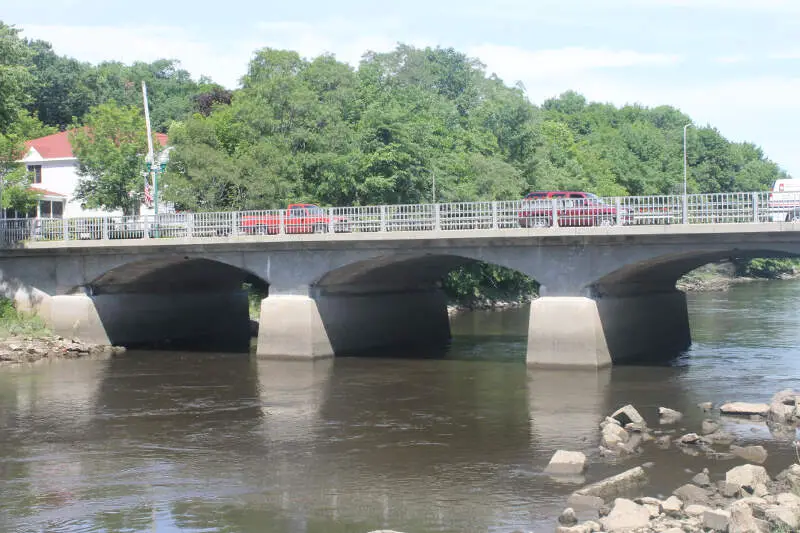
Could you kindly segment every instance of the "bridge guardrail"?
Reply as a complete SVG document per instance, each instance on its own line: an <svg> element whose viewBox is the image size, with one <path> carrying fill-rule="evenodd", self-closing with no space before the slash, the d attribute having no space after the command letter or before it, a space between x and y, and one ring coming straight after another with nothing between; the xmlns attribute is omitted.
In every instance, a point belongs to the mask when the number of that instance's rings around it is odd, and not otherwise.
<svg viewBox="0 0 800 533"><path fill-rule="evenodd" d="M372 233L377 232L499 230L514 228L695 224L747 223L800 220L800 205L772 202L770 192L680 195L658 195L650 196L571 198L345 207L321 208L313 222L293 220L282 210L265 210L238 212L171 213L154 216L116 216L57 219L0 219L0 246L9 247L25 241L51 241L185 238L234 237L240 235L264 235L330 232Z"/></svg>

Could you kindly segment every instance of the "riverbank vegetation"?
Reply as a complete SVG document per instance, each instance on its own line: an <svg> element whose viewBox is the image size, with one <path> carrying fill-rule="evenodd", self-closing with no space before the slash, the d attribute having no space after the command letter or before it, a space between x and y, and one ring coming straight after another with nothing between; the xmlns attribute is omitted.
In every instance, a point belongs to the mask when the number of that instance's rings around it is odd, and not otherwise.
<svg viewBox="0 0 800 533"><path fill-rule="evenodd" d="M650 108L634 104L622 106L590 101L571 90L537 105L527 99L524 86L488 73L480 61L451 48L417 48L401 44L387 54L366 51L357 68L328 55L305 59L294 51L265 48L255 51L237 88L225 88L204 77L196 80L173 59L127 65L112 61L93 65L57 54L47 42L23 40L19 29L0 23L0 149L0 172L7 185L2 204L23 211L34 200L26 190L31 177L17 163L25 139L88 123L113 126L114 117L125 117L119 137L141 145L126 154L145 153L144 137L122 134L144 128L140 90L141 80L148 83L154 129L169 134L172 151L161 197L183 210L212 211L277 208L299 201L331 205L364 205L432 202L435 186L437 202L515 199L532 190L572 189L607 195L649 195L677 193L682 183L683 127L692 117L668 105ZM753 143L728 141L711 124L688 131L689 192L762 191L787 174ZM125 187L120 187L120 153L109 154L106 163L85 137L77 136L80 154L93 154L78 192L87 205L108 209L135 210L143 191L128 192L136 173L125 166ZM489 265L470 265L448 276L443 285L452 299L479 301L507 295L521 299L534 291L535 281ZM757 272L774 266L754 264L748 271Z"/></svg>
<svg viewBox="0 0 800 533"><path fill-rule="evenodd" d="M20 311L16 308L12 300L0 297L0 339L17 336L23 337L42 338L49 336L51 334L40 317Z"/></svg>

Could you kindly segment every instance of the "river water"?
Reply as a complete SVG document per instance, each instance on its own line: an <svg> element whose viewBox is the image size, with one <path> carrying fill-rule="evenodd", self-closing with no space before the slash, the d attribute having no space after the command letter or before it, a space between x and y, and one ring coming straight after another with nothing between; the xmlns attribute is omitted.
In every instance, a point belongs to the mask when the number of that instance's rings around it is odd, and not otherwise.
<svg viewBox="0 0 800 533"><path fill-rule="evenodd" d="M738 462L717 462L649 446L643 455L610 462L597 454L598 420L626 402L635 404L654 427L661 404L687 413L677 431L696 431L703 416L696 403L731 399L765 401L778 390L800 384L800 282L768 282L739 285L727 293L691 294L689 300L694 344L689 352L667 366L623 366L599 372L527 371L524 362L527 310L465 314L453 320L454 343L447 355L418 353L389 357L342 358L314 363L260 361L249 356L143 352L111 360L60 361L29 367L3 368L0 374L0 532L192 532L265 533L365 532L386 527L410 533L551 531L567 495L578 486L551 479L541 472L557 448L585 451L590 459L587 483L651 460L649 495L667 494L706 465L716 477ZM742 443L765 443L771 455L765 466L774 474L792 462L791 442L772 438L764 424L731 421L726 424Z"/></svg>

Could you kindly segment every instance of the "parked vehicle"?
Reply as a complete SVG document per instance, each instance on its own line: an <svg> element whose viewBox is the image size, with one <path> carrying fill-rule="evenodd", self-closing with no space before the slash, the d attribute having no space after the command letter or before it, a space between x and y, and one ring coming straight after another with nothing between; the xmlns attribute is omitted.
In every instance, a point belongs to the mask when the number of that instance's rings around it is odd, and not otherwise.
<svg viewBox="0 0 800 533"><path fill-rule="evenodd" d="M281 223L286 234L323 233L333 230L338 233L351 231L347 217L331 217L319 206L312 204L290 204L282 216L272 214L242 215L240 225L242 231L249 234L266 234L273 235L281 232Z"/></svg>
<svg viewBox="0 0 800 533"><path fill-rule="evenodd" d="M768 200L768 205L770 213L770 217L773 222L800 222L800 179L789 178L776 180L774 184Z"/></svg>
<svg viewBox="0 0 800 533"><path fill-rule="evenodd" d="M616 207L606 204L602 199L591 193L566 191L549 191L545 192L533 192L526 195L519 213L519 225L524 228L537 227L549 227L554 225L553 215L554 211L553 200L556 200L556 224L563 227L572 226L610 226L617 224L618 216Z"/></svg>

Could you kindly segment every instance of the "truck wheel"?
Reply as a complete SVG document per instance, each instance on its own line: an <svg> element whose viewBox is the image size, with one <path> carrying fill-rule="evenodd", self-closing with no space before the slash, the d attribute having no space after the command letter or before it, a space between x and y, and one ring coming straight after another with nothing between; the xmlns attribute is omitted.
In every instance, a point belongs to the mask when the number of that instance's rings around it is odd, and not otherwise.
<svg viewBox="0 0 800 533"><path fill-rule="evenodd" d="M319 225L319 224L313 226L313 233L326 233L328 228L324 225Z"/></svg>
<svg viewBox="0 0 800 533"><path fill-rule="evenodd" d="M611 218L604 218L600 219L599 224L600 226L604 226L606 227L615 225L614 224L614 220Z"/></svg>
<svg viewBox="0 0 800 533"><path fill-rule="evenodd" d="M800 210L796 210L787 214L786 222L800 222Z"/></svg>

